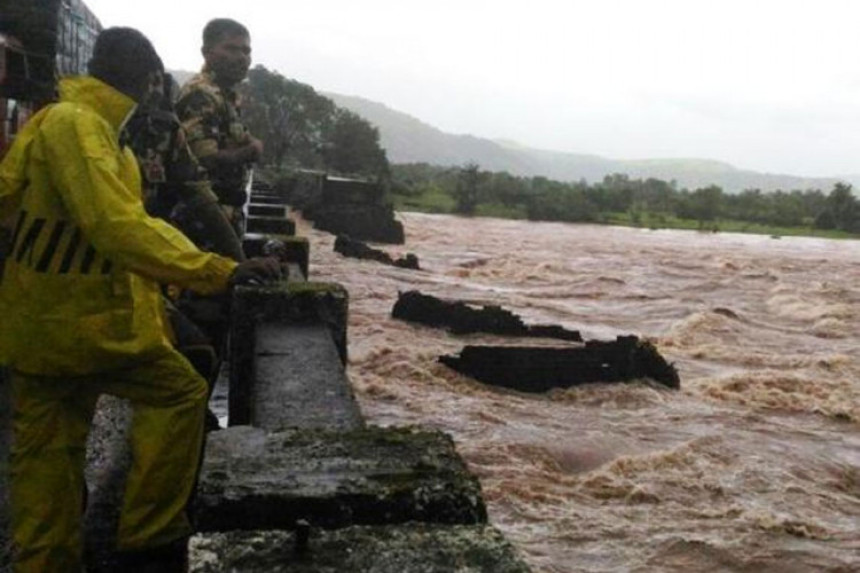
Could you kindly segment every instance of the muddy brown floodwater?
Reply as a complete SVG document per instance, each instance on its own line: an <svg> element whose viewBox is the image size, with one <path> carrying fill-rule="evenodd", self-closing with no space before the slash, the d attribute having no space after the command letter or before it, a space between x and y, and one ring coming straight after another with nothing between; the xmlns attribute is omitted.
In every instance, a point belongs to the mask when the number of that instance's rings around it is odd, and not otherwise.
<svg viewBox="0 0 860 573"><path fill-rule="evenodd" d="M415 252L423 270L413 271L342 257L332 250L334 238L299 220L299 233L311 238L311 279L343 283L350 292L349 375L368 421L382 425L420 424L450 432L471 469L480 477L491 518L536 572L648 571L695 572L737 571L778 572L860 571L860 246L854 241L651 230L401 213L407 244L383 248L395 256ZM459 336L389 318L398 292L413 289L445 299L500 305L521 315L529 323L556 323L580 331L586 340L632 333L651 340L679 370L683 390L673 393L645 383L593 385L541 395L518 394L481 385L437 363L438 355L457 352L466 344L564 344L480 335Z"/></svg>

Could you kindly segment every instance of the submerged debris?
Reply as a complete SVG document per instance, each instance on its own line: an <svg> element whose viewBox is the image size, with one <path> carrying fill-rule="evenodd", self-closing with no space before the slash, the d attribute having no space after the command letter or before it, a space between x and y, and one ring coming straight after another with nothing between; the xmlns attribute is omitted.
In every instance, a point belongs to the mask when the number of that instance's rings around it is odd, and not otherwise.
<svg viewBox="0 0 860 573"><path fill-rule="evenodd" d="M351 238L345 235L338 235L334 244L334 251L348 257L371 260L398 267L419 270L419 264L417 256L411 253L406 254L406 256L395 260L388 254L384 251L372 248L360 241Z"/></svg>
<svg viewBox="0 0 860 573"><path fill-rule="evenodd" d="M485 383L526 392L544 392L553 388L565 388L586 383L603 382L620 382L649 378L672 389L680 389L680 379L676 369L663 358L652 344L635 336L620 336L614 341L587 341L583 347L575 348L516 347L504 346L465 346L459 356L443 355L438 360L456 371Z"/></svg>
<svg viewBox="0 0 860 573"><path fill-rule="evenodd" d="M415 322L435 327L443 327L455 334L464 334L480 332L513 336L554 338L571 341L582 341L580 333L566 329L558 325L539 325L527 326L518 315L495 305L484 306L478 309L461 302L448 302L429 295L424 295L416 290L398 294L398 299L392 310L392 318Z"/></svg>

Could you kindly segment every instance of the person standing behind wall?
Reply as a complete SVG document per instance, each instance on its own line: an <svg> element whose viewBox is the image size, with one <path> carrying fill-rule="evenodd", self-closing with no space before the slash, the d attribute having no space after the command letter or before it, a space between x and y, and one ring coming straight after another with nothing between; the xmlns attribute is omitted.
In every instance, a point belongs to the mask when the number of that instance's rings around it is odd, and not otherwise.
<svg viewBox="0 0 860 573"><path fill-rule="evenodd" d="M188 147L185 132L173 109L173 79L162 70L154 79L150 94L141 103L126 125L124 134L139 164L143 185L144 205L149 215L164 219L192 240L199 249L228 257L238 262L245 260L241 243L212 190L204 169L199 164ZM181 301L165 301L166 308L176 347L208 382L210 399L217 380L223 349L213 346L223 338L217 331L212 335L207 335L186 313L199 310L200 303L191 304L195 299L186 293ZM206 430L213 430L219 427L217 416L209 408L206 415ZM223 331L229 327L223 317L227 311L218 311L215 329ZM207 307L229 306L229 298L222 297L223 305L210 298ZM180 311L178 307L183 305L185 312Z"/></svg>
<svg viewBox="0 0 860 573"><path fill-rule="evenodd" d="M160 283L176 284L204 293L223 292L236 282L279 277L277 261L254 259L239 264L218 254L200 252L181 232L146 213L142 201L138 166L130 150L119 145L120 128L147 92L160 60L148 39L132 28L108 28L97 37L89 76L66 78L60 82L60 103L46 107L28 122L0 165L0 221L15 220L11 249L0 287L0 362L11 369L13 435L10 491L15 573L78 572L82 568L81 518L86 440L99 394L106 393L130 400L134 412L130 434L132 461L122 504L118 537L123 572L157 570L163 573L186 570L186 539L193 532L185 509L195 482L201 451L207 389L205 381L173 347L167 336Z"/></svg>
<svg viewBox="0 0 860 573"><path fill-rule="evenodd" d="M135 154L141 172L145 207L151 216L162 218L183 232L200 250L216 253L240 262L245 259L241 243L219 203L205 172L189 148L185 131L174 109L174 82L170 75L162 72L156 75L149 95L139 106L124 128L128 144Z"/></svg>
<svg viewBox="0 0 860 573"><path fill-rule="evenodd" d="M182 87L176 106L176 111L185 128L191 150L206 170L214 190L239 236L244 236L244 214L242 210L248 198L246 189L249 182L251 165L261 159L263 143L251 135L241 119L239 97L235 87L246 78L251 61L251 48L250 35L246 27L232 19L213 19L204 27L202 52L205 62L203 70Z"/></svg>

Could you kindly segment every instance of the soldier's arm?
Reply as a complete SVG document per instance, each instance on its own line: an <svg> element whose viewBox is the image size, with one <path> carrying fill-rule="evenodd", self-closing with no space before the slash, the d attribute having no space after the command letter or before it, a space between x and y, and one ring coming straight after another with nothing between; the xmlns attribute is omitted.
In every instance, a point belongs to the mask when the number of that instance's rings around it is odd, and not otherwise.
<svg viewBox="0 0 860 573"><path fill-rule="evenodd" d="M188 216L176 222L178 228L198 246L205 244L214 252L240 262L245 260L241 242L216 197L209 186L208 182L202 181L197 183L187 183L184 187L182 203L188 212Z"/></svg>
<svg viewBox="0 0 860 573"><path fill-rule="evenodd" d="M262 142L248 134L246 144L241 146L229 149L219 149L219 138L225 134L221 134L221 119L218 112L219 103L212 95L202 90L196 89L184 94L176 104L176 112L180 119L187 135L189 148L204 168L211 170L219 166L240 166L255 162L260 158L263 150Z"/></svg>
<svg viewBox="0 0 860 573"><path fill-rule="evenodd" d="M248 143L240 147L220 150L215 154L201 158L201 162L207 169L215 165L222 165L239 166L257 162L261 157L263 150L263 146L262 142L252 136L247 136Z"/></svg>
<svg viewBox="0 0 860 573"><path fill-rule="evenodd" d="M210 94L198 89L193 89L190 91L182 94L176 104L176 113L181 123L187 138L187 142L193 153L199 159L212 155L217 154L218 150L221 126L218 114L218 101Z"/></svg>
<svg viewBox="0 0 860 573"><path fill-rule="evenodd" d="M225 214L203 171L189 148L183 128L179 126L174 135L174 140L167 168L168 181L173 182L179 201L188 214L173 223L199 247L205 244L214 252L240 262L245 260L241 242Z"/></svg>

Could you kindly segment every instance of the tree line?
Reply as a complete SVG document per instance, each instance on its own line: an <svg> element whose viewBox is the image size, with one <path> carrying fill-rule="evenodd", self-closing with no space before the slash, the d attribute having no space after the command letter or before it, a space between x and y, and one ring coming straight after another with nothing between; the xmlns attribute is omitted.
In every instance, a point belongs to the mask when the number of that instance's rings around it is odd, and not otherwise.
<svg viewBox="0 0 860 573"><path fill-rule="evenodd" d="M482 171L476 163L460 167L443 167L426 164L392 165L392 190L407 205L421 206L421 197L432 194L450 197L451 212L468 215L484 212L505 211L534 220L574 222L606 222L611 214L622 214L633 224L659 225L671 218L697 221L700 228L715 228L721 219L780 227L804 227L860 234L860 205L849 184L837 183L829 193L816 189L764 192L758 189L748 189L736 194L726 193L716 185L693 189L679 188L676 182L652 178L632 179L624 174L611 174L592 184L583 180L576 182L560 182L541 177L518 177L505 172Z"/></svg>
<svg viewBox="0 0 860 573"><path fill-rule="evenodd" d="M249 71L248 81L241 85L243 120L255 136L264 141L265 147L262 161L267 167L277 169L304 168L376 179L388 179L389 165L385 152L380 145L378 129L355 113L337 106L329 99L319 94L310 86L287 78L262 66L257 66Z"/></svg>

